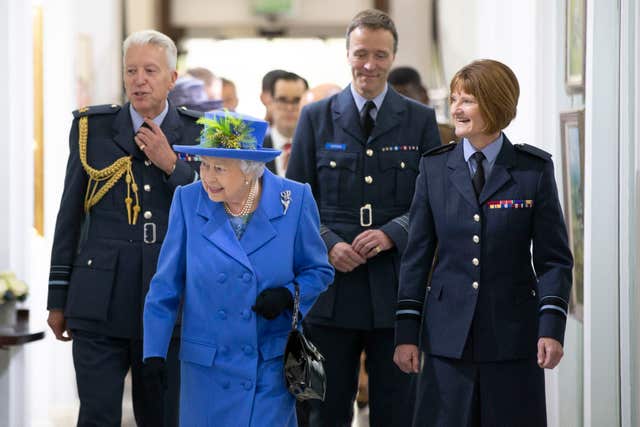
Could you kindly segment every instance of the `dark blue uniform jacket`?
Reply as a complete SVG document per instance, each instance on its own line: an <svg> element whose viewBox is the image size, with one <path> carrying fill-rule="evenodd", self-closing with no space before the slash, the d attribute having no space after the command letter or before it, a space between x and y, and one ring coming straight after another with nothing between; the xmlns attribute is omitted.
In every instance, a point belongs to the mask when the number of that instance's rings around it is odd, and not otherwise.
<svg viewBox="0 0 640 427"><path fill-rule="evenodd" d="M94 106L75 112L69 139L70 149L63 194L57 219L51 258L51 268L47 309L64 309L68 327L116 337L137 338L141 337L141 318L144 299L151 279L155 271L159 252L167 228L168 214L174 191L177 186L193 182L198 174L186 161L178 160L174 172L169 176L153 165L135 143L129 108L128 104L122 107L115 105ZM88 116L87 162L93 169L103 169L122 156L131 155L133 175L137 184L141 209L136 225L130 225L124 200L128 196L124 175L90 211L89 215L85 215L83 205L87 188L88 176L79 159L78 123L81 116ZM201 127L194 122L200 113L184 109L178 109L171 105L161 127L170 144L197 144Z"/></svg>
<svg viewBox="0 0 640 427"><path fill-rule="evenodd" d="M335 282L319 298L306 320L311 323L359 329L393 328L400 255L406 244L408 225L407 214L412 197L420 158L423 153L441 144L433 110L406 98L389 88L377 116L375 126L369 139L365 139L356 105L349 87L331 97L309 105L303 109L294 137L291 157L287 170L287 177L310 185L319 208L321 221L321 234L329 251L337 242L351 243L358 234L370 228L382 229L395 244L395 248L368 260L366 264L347 274L336 272Z"/></svg>
<svg viewBox="0 0 640 427"><path fill-rule="evenodd" d="M470 336L472 345L471 351L475 361L501 361L535 356L538 337L550 337L563 342L572 276L572 257L568 245L566 228L558 198L552 161L548 153L527 145L512 145L505 136L503 147L477 201L473 188L468 165L464 160L462 144L443 147L423 157L410 214L409 240L402 260L396 330L396 344L419 343L419 321L424 316L423 329L424 346L432 355L460 358ZM426 302L428 275L437 249L437 257Z"/></svg>

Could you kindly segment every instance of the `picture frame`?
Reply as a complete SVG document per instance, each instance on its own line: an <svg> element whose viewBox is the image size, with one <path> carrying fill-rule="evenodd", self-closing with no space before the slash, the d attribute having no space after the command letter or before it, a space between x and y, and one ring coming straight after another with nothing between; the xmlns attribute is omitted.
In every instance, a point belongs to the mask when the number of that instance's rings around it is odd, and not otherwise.
<svg viewBox="0 0 640 427"><path fill-rule="evenodd" d="M578 320L583 322L584 290L584 173L584 109L560 112L560 125L562 160L564 214L567 227L570 248L574 257L573 278L569 307L570 314Z"/></svg>
<svg viewBox="0 0 640 427"><path fill-rule="evenodd" d="M584 93L585 81L586 23L586 0L566 0L565 27L565 87L568 94Z"/></svg>

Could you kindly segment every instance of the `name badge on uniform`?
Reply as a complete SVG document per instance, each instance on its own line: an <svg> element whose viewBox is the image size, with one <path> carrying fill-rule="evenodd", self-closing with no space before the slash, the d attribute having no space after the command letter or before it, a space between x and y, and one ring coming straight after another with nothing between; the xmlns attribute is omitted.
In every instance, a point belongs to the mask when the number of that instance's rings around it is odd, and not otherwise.
<svg viewBox="0 0 640 427"><path fill-rule="evenodd" d="M490 209L524 209L533 208L533 200L511 199L509 200L496 200L487 202Z"/></svg>
<svg viewBox="0 0 640 427"><path fill-rule="evenodd" d="M346 144L342 144L331 142L326 142L325 145L325 150L332 151L346 151Z"/></svg>

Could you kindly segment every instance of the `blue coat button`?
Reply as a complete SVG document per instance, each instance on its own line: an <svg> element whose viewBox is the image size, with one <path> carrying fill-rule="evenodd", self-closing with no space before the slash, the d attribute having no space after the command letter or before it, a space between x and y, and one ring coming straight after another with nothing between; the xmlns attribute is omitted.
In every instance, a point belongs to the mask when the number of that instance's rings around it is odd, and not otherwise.
<svg viewBox="0 0 640 427"><path fill-rule="evenodd" d="M241 317L245 320L249 320L251 317L251 312L248 310L243 310L241 313Z"/></svg>
<svg viewBox="0 0 640 427"><path fill-rule="evenodd" d="M230 381L226 380L225 379L222 383L222 387L225 389L228 389L230 386Z"/></svg>
<svg viewBox="0 0 640 427"><path fill-rule="evenodd" d="M242 280L245 282L249 282L251 279L251 274L247 273L244 273L242 277Z"/></svg>
<svg viewBox="0 0 640 427"><path fill-rule="evenodd" d="M253 352L253 347L249 345L246 345L242 348L245 355L251 355Z"/></svg>
<svg viewBox="0 0 640 427"><path fill-rule="evenodd" d="M224 345L220 347L220 353L223 354L227 354L229 351L229 347L225 345Z"/></svg>
<svg viewBox="0 0 640 427"><path fill-rule="evenodd" d="M218 313L219 318L223 320L225 320L227 317L227 315L225 311L223 310L219 310Z"/></svg>
<svg viewBox="0 0 640 427"><path fill-rule="evenodd" d="M225 273L221 273L218 275L218 279L217 279L219 283L222 283L226 281L227 275Z"/></svg>
<svg viewBox="0 0 640 427"><path fill-rule="evenodd" d="M253 386L253 383L250 381L244 381L243 380L242 385L245 390L251 390Z"/></svg>

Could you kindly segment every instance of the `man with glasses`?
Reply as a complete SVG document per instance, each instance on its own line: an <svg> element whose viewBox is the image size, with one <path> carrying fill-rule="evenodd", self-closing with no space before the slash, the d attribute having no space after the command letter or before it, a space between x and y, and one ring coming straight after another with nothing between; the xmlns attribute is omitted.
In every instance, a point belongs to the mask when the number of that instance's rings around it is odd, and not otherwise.
<svg viewBox="0 0 640 427"><path fill-rule="evenodd" d="M282 150L282 155L267 164L267 167L274 173L284 177L287 167L292 145L292 140L299 116L299 105L303 95L308 88L308 84L306 80L295 73L289 72L280 73L272 82L270 89L272 101L272 115L273 121L269 134L265 137L263 145L264 147Z"/></svg>

